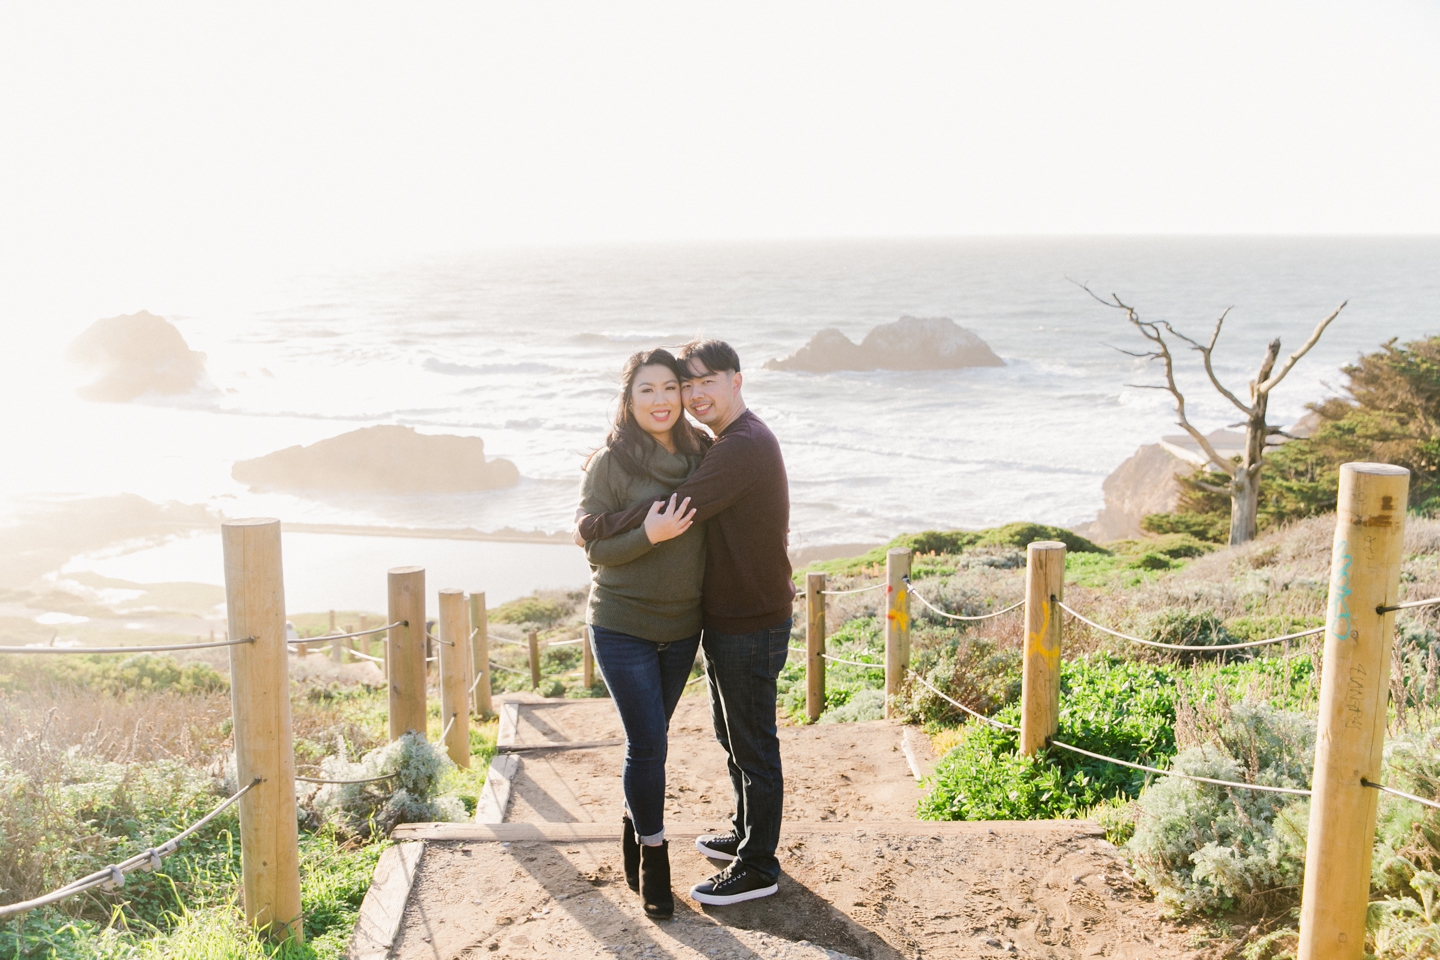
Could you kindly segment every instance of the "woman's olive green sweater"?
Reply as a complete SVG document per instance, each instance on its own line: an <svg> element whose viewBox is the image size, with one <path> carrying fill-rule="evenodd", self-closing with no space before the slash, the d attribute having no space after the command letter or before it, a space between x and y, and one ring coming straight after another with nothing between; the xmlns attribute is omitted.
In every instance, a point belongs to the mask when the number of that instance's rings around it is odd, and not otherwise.
<svg viewBox="0 0 1440 960"><path fill-rule="evenodd" d="M587 612L587 623L658 643L672 642L698 634L702 627L701 590L704 571L705 545L703 525L696 523L682 536L651 546L643 526L608 539L586 542L586 553L592 568L592 581ZM664 499L699 466L701 455L671 454L651 440L643 456L647 474L636 476L622 467L608 449L602 448L589 460L581 485L581 509L588 514L614 513L642 503Z"/></svg>

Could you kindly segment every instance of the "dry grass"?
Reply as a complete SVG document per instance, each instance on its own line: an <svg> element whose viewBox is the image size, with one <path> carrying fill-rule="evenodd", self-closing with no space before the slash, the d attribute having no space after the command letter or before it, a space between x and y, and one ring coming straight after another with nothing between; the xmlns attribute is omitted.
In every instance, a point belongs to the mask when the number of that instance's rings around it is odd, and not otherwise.
<svg viewBox="0 0 1440 960"><path fill-rule="evenodd" d="M226 693L182 694L166 691L120 698L73 690L55 692L22 692L6 696L0 703L0 743L12 745L36 738L60 750L77 747L88 756L105 761L138 762L171 759L201 766L225 755L231 747L227 724L232 710Z"/></svg>

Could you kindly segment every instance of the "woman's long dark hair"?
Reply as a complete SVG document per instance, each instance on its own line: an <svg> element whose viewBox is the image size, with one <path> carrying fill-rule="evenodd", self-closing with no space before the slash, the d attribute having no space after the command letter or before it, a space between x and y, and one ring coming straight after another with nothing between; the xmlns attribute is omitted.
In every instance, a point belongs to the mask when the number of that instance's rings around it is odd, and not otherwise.
<svg viewBox="0 0 1440 960"><path fill-rule="evenodd" d="M604 445L617 461L620 468L631 475L640 475L648 473L645 465L646 453L657 441L642 429L636 421L633 410L632 393L634 382L641 368L652 365L665 366L682 384L686 374L674 356L664 348L634 353L628 358L622 370L619 404L615 419ZM712 441L693 426L685 416L682 408L671 435L678 452L687 455L702 454L708 449Z"/></svg>

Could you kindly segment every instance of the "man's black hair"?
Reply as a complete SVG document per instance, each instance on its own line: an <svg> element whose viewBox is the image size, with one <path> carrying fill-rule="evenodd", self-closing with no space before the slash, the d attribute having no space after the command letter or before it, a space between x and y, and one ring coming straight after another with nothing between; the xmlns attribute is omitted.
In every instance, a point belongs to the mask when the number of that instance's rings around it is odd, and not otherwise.
<svg viewBox="0 0 1440 960"><path fill-rule="evenodd" d="M741 368L737 353L728 343L715 339L694 340L680 347L676 358L688 373L692 359L703 368L703 373L730 372L739 372Z"/></svg>

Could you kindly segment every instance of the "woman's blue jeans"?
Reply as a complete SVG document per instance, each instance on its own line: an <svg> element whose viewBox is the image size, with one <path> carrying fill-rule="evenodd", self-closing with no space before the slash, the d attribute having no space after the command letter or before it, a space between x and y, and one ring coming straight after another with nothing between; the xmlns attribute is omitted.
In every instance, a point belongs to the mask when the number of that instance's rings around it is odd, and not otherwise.
<svg viewBox="0 0 1440 960"><path fill-rule="evenodd" d="M665 769L668 739L668 726L695 661L700 634L664 645L594 625L590 628L595 659L619 713L627 740L622 782L626 804L641 843L659 844L664 838Z"/></svg>

